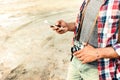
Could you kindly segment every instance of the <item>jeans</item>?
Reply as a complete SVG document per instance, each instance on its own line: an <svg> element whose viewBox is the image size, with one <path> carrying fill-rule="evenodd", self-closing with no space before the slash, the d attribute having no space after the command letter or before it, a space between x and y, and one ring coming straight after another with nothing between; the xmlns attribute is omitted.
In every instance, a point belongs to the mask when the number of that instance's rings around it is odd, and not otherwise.
<svg viewBox="0 0 120 80"><path fill-rule="evenodd" d="M69 66L67 78L66 80L99 80L99 77L97 67L97 62L93 63L95 62L91 63L85 64L80 63L82 62L80 61L75 57L73 57L73 59Z"/></svg>

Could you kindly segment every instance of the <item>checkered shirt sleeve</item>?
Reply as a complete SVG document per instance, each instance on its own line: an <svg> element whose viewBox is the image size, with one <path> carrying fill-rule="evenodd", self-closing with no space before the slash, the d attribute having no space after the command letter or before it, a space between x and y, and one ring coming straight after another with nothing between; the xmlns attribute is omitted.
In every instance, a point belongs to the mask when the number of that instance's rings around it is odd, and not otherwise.
<svg viewBox="0 0 120 80"><path fill-rule="evenodd" d="M118 37L118 25L120 18L120 0L104 0L104 2L100 9L99 16L97 21L98 31L98 47L102 47L103 48L108 46L112 46L114 49L118 54L119 56L120 54L120 43L117 43ZM117 59L100 59L98 62L98 69L100 80L120 80L120 60L119 58Z"/></svg>

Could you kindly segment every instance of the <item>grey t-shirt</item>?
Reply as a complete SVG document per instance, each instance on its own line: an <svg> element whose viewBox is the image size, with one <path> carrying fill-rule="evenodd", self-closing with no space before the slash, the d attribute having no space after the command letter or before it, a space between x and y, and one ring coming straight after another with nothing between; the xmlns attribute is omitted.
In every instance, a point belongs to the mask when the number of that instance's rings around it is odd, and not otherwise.
<svg viewBox="0 0 120 80"><path fill-rule="evenodd" d="M90 39L88 43L95 47L99 46L98 45L98 36L97 32L98 34L97 30L98 32L96 24L93 30L91 35L90 33L92 28L95 21L97 15L99 11L100 7L102 4L102 0L90 0L89 4L88 5L85 13L85 17L83 23L83 24L82 28L81 33L80 37L81 35L80 40L80 41L85 42L88 40L89 37Z"/></svg>

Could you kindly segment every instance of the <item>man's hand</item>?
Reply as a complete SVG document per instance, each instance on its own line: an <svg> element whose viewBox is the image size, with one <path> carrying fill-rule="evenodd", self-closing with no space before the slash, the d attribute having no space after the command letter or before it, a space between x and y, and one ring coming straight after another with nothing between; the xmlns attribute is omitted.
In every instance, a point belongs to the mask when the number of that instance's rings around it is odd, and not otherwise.
<svg viewBox="0 0 120 80"><path fill-rule="evenodd" d="M81 62L82 60L82 63L87 63L92 62L98 59L98 57L99 57L95 48L88 44L88 45L84 47L84 48L80 50L75 52L73 55L77 57Z"/></svg>
<svg viewBox="0 0 120 80"><path fill-rule="evenodd" d="M66 21L60 20L56 22L56 26L51 27L53 30L60 34L66 33L68 30L68 23L64 22Z"/></svg>

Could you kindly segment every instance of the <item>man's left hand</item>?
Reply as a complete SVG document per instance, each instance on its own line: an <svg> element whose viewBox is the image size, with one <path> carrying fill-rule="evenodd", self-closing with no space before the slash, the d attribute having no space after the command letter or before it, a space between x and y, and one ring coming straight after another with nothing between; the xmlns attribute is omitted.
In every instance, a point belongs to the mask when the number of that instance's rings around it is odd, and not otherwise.
<svg viewBox="0 0 120 80"><path fill-rule="evenodd" d="M73 55L79 59L81 61L82 61L83 64L87 63L92 62L98 59L98 57L97 50L95 48L88 44L88 45L83 48L83 49L76 51Z"/></svg>

